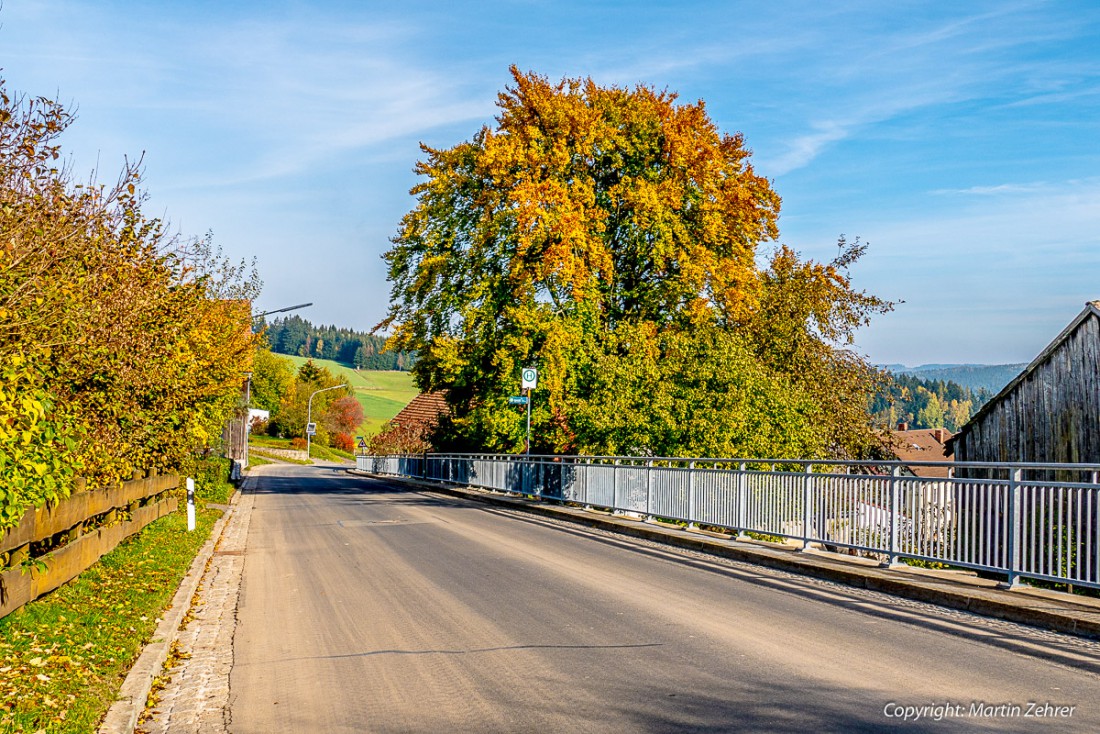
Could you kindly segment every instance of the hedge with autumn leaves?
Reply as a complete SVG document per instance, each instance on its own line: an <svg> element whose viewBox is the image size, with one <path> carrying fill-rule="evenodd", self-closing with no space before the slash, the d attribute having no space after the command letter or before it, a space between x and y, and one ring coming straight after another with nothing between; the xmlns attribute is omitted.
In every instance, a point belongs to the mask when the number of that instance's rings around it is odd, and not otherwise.
<svg viewBox="0 0 1100 734"><path fill-rule="evenodd" d="M14 523L27 508L67 496L74 476L85 476L93 486L149 469L186 471L199 453L219 439L221 427L240 399L243 373L249 369L253 346L249 310L259 286L254 267L227 262L208 237L188 240L170 234L164 222L144 215L139 163L125 162L115 184L79 181L63 158L57 139L74 119L57 101L12 94L0 79L0 530Z"/></svg>

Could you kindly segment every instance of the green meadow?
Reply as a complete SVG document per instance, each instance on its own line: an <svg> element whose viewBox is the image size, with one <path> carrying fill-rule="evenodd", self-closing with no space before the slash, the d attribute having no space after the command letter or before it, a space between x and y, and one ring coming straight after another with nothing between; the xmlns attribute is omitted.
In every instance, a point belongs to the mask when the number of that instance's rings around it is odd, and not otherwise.
<svg viewBox="0 0 1100 734"><path fill-rule="evenodd" d="M352 366L334 361L316 358L312 360L316 365L324 367L351 386L364 411L364 420L359 429L359 434L368 437L379 432L382 425L391 419L418 394L410 373L398 371L385 371L357 370ZM307 362L307 358L287 355L278 355L292 361L296 368Z"/></svg>

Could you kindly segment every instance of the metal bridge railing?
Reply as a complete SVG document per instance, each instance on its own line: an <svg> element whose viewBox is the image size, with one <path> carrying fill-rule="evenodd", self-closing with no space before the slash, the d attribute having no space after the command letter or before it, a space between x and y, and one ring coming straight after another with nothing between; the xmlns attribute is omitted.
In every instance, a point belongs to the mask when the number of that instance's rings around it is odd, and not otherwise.
<svg viewBox="0 0 1100 734"><path fill-rule="evenodd" d="M679 521L789 539L877 556L888 564L907 558L1005 574L1012 585L1023 577L1100 588L1100 465L1066 464L919 463L762 459L693 459L666 457L525 456L468 454L425 454L357 457L358 469L374 473L427 479ZM908 466L948 466L948 478L913 477Z"/></svg>

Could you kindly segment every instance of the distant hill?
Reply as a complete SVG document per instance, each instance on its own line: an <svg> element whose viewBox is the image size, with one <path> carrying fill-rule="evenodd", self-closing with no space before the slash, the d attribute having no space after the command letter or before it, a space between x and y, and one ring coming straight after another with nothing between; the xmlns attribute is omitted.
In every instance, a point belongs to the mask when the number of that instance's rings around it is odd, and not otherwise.
<svg viewBox="0 0 1100 734"><path fill-rule="evenodd" d="M386 350L386 338L372 334L334 326L316 326L307 320L295 315L265 324L265 336L272 352L285 355L330 360L369 370L396 370L407 371L415 361L415 355L408 352L394 352Z"/></svg>
<svg viewBox="0 0 1100 734"><path fill-rule="evenodd" d="M994 395L1026 368L1027 363L1017 363L1015 364L989 365L973 364L928 364L914 367L898 364L882 365L881 367L894 374L905 374L917 377L923 380L934 381L954 382L961 386L976 391L983 388Z"/></svg>

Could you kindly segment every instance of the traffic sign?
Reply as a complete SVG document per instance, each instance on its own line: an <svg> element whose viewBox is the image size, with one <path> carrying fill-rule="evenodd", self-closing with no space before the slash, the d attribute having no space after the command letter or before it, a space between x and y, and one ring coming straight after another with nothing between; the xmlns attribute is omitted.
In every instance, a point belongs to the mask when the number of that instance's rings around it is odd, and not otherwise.
<svg viewBox="0 0 1100 734"><path fill-rule="evenodd" d="M358 446L359 449L365 449L369 446L363 437L359 437Z"/></svg>
<svg viewBox="0 0 1100 734"><path fill-rule="evenodd" d="M527 404L528 400L527 396L509 396L509 404L514 405L523 405Z"/></svg>
<svg viewBox="0 0 1100 734"><path fill-rule="evenodd" d="M537 368L528 367L522 369L521 376L521 389L535 389L537 385Z"/></svg>
<svg viewBox="0 0 1100 734"><path fill-rule="evenodd" d="M307 423L306 430L307 435L311 436L316 434L316 422Z"/></svg>

